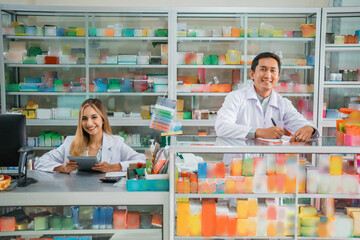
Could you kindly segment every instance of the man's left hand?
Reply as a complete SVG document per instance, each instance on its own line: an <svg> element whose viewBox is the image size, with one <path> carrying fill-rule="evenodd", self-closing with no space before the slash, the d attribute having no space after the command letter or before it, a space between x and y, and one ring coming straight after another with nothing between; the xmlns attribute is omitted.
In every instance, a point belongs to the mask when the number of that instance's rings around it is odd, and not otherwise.
<svg viewBox="0 0 360 240"><path fill-rule="evenodd" d="M290 141L301 142L307 142L311 137L314 131L314 128L310 126L306 126L297 130L293 135L290 140Z"/></svg>

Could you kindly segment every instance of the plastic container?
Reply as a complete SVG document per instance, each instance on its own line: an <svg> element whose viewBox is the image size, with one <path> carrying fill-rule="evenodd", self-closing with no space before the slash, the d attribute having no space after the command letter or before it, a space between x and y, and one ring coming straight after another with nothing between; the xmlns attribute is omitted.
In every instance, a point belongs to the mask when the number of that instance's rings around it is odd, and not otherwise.
<svg viewBox="0 0 360 240"><path fill-rule="evenodd" d="M134 80L134 91L137 92L143 92L147 91L148 87L147 89L147 85L148 81L146 80Z"/></svg>
<svg viewBox="0 0 360 240"><path fill-rule="evenodd" d="M127 191L168 191L169 189L169 179L156 179L152 180L128 180L126 181L126 185Z"/></svg>

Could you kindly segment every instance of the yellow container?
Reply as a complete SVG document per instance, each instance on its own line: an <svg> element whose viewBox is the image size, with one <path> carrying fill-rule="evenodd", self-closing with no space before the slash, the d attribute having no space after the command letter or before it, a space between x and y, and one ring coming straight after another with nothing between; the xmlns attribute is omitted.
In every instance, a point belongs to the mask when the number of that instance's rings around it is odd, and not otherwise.
<svg viewBox="0 0 360 240"><path fill-rule="evenodd" d="M249 213L249 204L248 200L237 200L237 208L238 218L241 219L247 219L249 214L248 211Z"/></svg>
<svg viewBox="0 0 360 240"><path fill-rule="evenodd" d="M300 233L301 231L301 236L310 237L317 237L317 232L318 228L316 227L301 227Z"/></svg>
<svg viewBox="0 0 360 240"><path fill-rule="evenodd" d="M226 54L226 64L235 65L240 65L241 61L241 51L233 50L228 50L228 52Z"/></svg>
<svg viewBox="0 0 360 240"><path fill-rule="evenodd" d="M248 231L247 236L256 236L257 234L257 219L255 218L249 218L248 221Z"/></svg>
<svg viewBox="0 0 360 240"><path fill-rule="evenodd" d="M248 199L248 206L249 208L248 213L248 217L255 217L253 218L257 217L258 207L258 203L257 199Z"/></svg>
<svg viewBox="0 0 360 240"><path fill-rule="evenodd" d="M283 29L281 29L275 30L274 28L273 33L273 37L284 37L284 33Z"/></svg>
<svg viewBox="0 0 360 240"><path fill-rule="evenodd" d="M191 215L189 217L189 232L190 236L201 236L201 213L193 215Z"/></svg>
<svg viewBox="0 0 360 240"><path fill-rule="evenodd" d="M77 27L76 30L76 36L85 36L85 28L81 28Z"/></svg>
<svg viewBox="0 0 360 240"><path fill-rule="evenodd" d="M301 217L301 226L308 227L313 227L318 226L320 221L320 217L318 216L313 216L311 217Z"/></svg>
<svg viewBox="0 0 360 240"><path fill-rule="evenodd" d="M248 219L238 219L237 222L237 236L241 237L245 237L248 236Z"/></svg>
<svg viewBox="0 0 360 240"><path fill-rule="evenodd" d="M302 206L304 207L300 207L300 216L303 217L308 217L315 216L317 215L317 211L314 207L310 206Z"/></svg>
<svg viewBox="0 0 360 240"><path fill-rule="evenodd" d="M178 202L177 205L177 236L189 236L190 234L189 219L190 207L190 203L188 202Z"/></svg>
<svg viewBox="0 0 360 240"><path fill-rule="evenodd" d="M330 175L340 175L342 174L343 162L343 157L338 155L334 155L330 156L330 164L329 168Z"/></svg>

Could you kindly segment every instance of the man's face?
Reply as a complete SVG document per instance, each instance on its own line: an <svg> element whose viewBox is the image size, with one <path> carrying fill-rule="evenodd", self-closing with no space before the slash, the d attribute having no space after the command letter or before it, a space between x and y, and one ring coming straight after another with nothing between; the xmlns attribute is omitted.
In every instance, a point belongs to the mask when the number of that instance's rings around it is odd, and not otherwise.
<svg viewBox="0 0 360 240"><path fill-rule="evenodd" d="M276 85L280 77L280 75L277 61L275 59L271 58L263 58L259 60L258 65L255 69L255 73L254 71L250 70L250 76L254 81L254 86L257 93L264 98L269 96L271 93L272 88Z"/></svg>

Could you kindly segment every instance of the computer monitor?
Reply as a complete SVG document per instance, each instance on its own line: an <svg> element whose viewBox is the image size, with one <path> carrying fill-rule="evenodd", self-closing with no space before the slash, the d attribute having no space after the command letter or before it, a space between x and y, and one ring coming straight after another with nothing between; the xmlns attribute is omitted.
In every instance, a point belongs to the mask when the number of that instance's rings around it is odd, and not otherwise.
<svg viewBox="0 0 360 240"><path fill-rule="evenodd" d="M30 184L38 182L36 180L31 178L27 178L27 158L28 154L32 152L32 147L26 147L26 119L24 115L10 114L0 114L0 167L18 167L17 182L17 186L24 187Z"/></svg>
<svg viewBox="0 0 360 240"><path fill-rule="evenodd" d="M24 115L12 114L0 114L0 167L18 167L19 161L20 153L18 152L20 148L26 146L26 119Z"/></svg>

